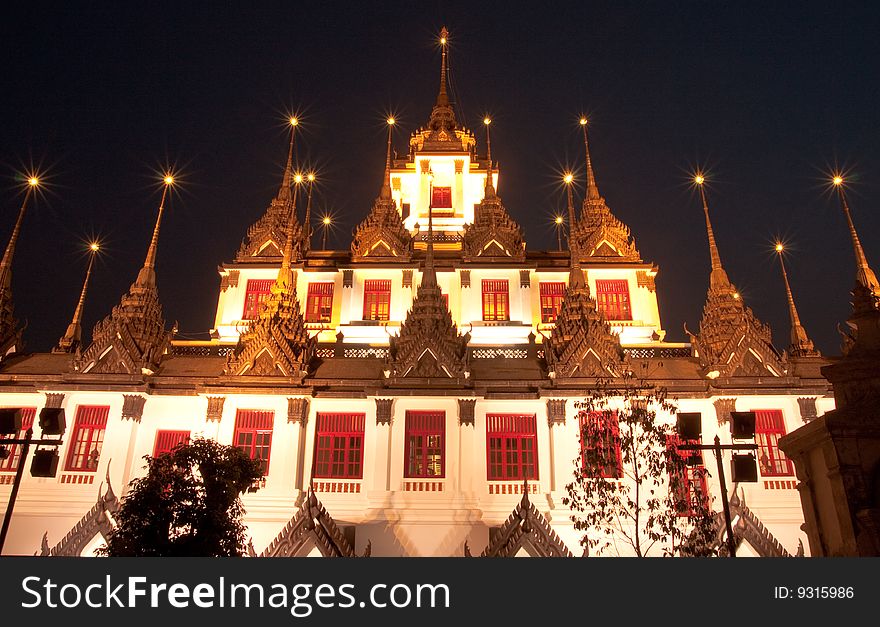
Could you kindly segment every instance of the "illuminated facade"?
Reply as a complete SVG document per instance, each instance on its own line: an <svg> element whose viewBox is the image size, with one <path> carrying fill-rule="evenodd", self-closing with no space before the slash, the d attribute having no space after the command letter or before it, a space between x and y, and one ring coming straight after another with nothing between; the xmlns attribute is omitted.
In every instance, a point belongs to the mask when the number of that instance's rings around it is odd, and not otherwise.
<svg viewBox="0 0 880 627"><path fill-rule="evenodd" d="M25 476L4 553L87 554L103 540L124 485L144 470L142 456L159 453L190 437L203 436L240 446L262 461L266 475L257 491L244 496L254 553L270 555L581 555L578 538L562 502L579 446L577 403L601 380L632 374L667 388L682 412L700 412L704 443L718 434L728 442L730 411L757 411L760 470L758 483L739 485L732 502L740 555L786 555L798 552L803 521L793 468L776 447L777 438L833 408L830 386L818 370L826 362L810 345L777 352L766 328L744 304L723 269L703 196L712 262L710 286L700 328L687 343L665 343L656 293L657 266L642 259L629 228L613 215L598 189L583 123L587 168L587 191L578 211L569 185L568 251L528 250L523 232L504 207L488 140L483 153L474 133L460 126L446 92L446 56L443 48L439 94L426 126L411 134L407 156L392 159L390 126L385 174L377 198L356 231L349 251L314 250L310 218L299 219L310 184L293 174L293 138L279 193L245 235L233 261L220 266L220 290L211 342L175 341L165 325L154 272L159 220L142 270L117 307L96 326L88 346L71 330L51 354L8 354L0 369L0 406L28 408L62 407L69 422L56 478ZM4 286L0 325L13 346L10 292ZM14 476L12 457L0 465L0 499L6 498ZM708 489L720 511L714 463L707 452Z"/></svg>

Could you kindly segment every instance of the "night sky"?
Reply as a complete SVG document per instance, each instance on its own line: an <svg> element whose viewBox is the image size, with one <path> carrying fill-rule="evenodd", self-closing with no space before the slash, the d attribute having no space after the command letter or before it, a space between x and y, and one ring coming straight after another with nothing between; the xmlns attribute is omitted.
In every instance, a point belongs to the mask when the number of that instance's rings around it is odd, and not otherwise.
<svg viewBox="0 0 880 627"><path fill-rule="evenodd" d="M731 3L723 8L714 2L582 3L419 3L341 4L289 2L69 3L28 2L5 5L0 21L0 241L5 247L24 193L19 173L36 166L48 185L28 210L14 261L14 300L29 352L50 350L70 321L86 268L85 241L99 235L106 249L94 273L85 312L84 339L126 291L142 265L161 193L159 171L173 165L181 183L163 221L157 264L159 292L169 326L177 319L182 338L205 338L214 321L219 264L232 259L248 226L262 215L278 187L287 150L286 117L295 110L302 119L296 159L319 173L313 210L333 212L338 227L329 239L332 248L349 248L353 228L366 216L379 190L384 162L385 118L390 111L398 118L394 146L404 154L411 131L426 123L437 92L440 57L436 34L444 24L450 29L451 78L458 120L477 132L479 152L486 152L480 120L487 111L493 118L492 150L501 167L499 192L511 216L524 227L529 249L556 249L552 214L564 208L561 170L575 168L583 188L583 149L577 118L584 111L591 119L591 151L600 191L615 214L631 227L643 259L659 265L657 289L667 340L684 341L683 323L697 330L708 283L709 261L702 210L689 180L696 166L705 169L714 228L724 267L758 317L772 326L777 348L787 347L789 323L781 277L772 247L777 236L789 243L787 266L803 324L824 354L839 354L838 324L846 320L855 272L852 250L841 209L826 182L835 167L846 170L852 213L870 264L880 272L880 107L878 101L880 10L869 3Z"/></svg>

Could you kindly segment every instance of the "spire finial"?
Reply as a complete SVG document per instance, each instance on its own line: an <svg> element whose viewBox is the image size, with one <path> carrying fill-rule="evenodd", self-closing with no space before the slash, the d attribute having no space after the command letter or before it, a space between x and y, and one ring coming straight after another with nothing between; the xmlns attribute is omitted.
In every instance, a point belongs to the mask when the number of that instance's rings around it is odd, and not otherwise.
<svg viewBox="0 0 880 627"><path fill-rule="evenodd" d="M837 175L831 180L837 190L841 205L847 221L855 255L857 268L856 281L864 287L873 292L877 292L880 286L875 274L868 264L864 251L861 244L853 222L844 191L844 180L842 176Z"/></svg>
<svg viewBox="0 0 880 627"><path fill-rule="evenodd" d="M570 287L575 287L579 288L585 286L585 280L580 265L580 252L576 243L575 232L575 214L573 202L573 194L572 189L574 178L572 173L568 172L564 176L563 180L566 185L567 191L567 206L569 226L569 246L571 265L569 283Z"/></svg>
<svg viewBox="0 0 880 627"><path fill-rule="evenodd" d="M784 247L782 243L777 243L775 247L779 260L787 297L791 322L790 341L791 339L790 352L794 355L799 356L811 354L815 354L814 344L808 337L804 328L801 324L795 304L785 266L783 256Z"/></svg>
<svg viewBox="0 0 880 627"><path fill-rule="evenodd" d="M311 247L311 206L313 186L316 176L313 172L309 172L306 177L308 181L307 206L306 208L303 227L303 253L307 252Z"/></svg>
<svg viewBox="0 0 880 627"><path fill-rule="evenodd" d="M380 197L383 200L391 200L392 194L390 181L391 159L392 133L396 121L393 116L389 116L386 121L388 128L386 154L385 169L382 187Z"/></svg>
<svg viewBox="0 0 880 627"><path fill-rule="evenodd" d="M290 199L290 190L292 181L294 174L293 167L293 163L295 140L295 131L299 123L297 116L292 116L287 120L290 127L290 134L288 156L283 177L281 186L277 195L278 201L286 201Z"/></svg>
<svg viewBox="0 0 880 627"><path fill-rule="evenodd" d="M488 166L487 167L487 174L485 188L485 197L490 198L495 198L495 190L493 182L493 175L491 149L491 144L489 126L491 123L491 118L487 116L482 120L486 129L487 153Z"/></svg>
<svg viewBox="0 0 880 627"><path fill-rule="evenodd" d="M601 197L598 190L592 165L589 147L587 125L588 127L588 119L583 115L579 121L582 128L585 150L587 197L588 200L599 200Z"/></svg>
<svg viewBox="0 0 880 627"><path fill-rule="evenodd" d="M694 183L698 186L705 216L710 253L711 264L710 285L711 289L727 288L731 287L729 279L722 266L713 231L709 215L708 205L704 187L705 178L701 173L697 173L694 178Z"/></svg>
<svg viewBox="0 0 880 627"><path fill-rule="evenodd" d="M449 101L447 93L447 53L448 31L445 26L441 28L439 41L441 48L441 67L440 86L436 104L438 106L449 106Z"/></svg>
<svg viewBox="0 0 880 627"><path fill-rule="evenodd" d="M139 287L154 287L156 281L155 268L155 264L159 234L166 198L169 190L175 182L172 174L168 171L163 178L163 189L156 220L150 244L147 253L144 265L139 273L135 284Z"/></svg>
<svg viewBox="0 0 880 627"><path fill-rule="evenodd" d="M67 353L75 351L81 344L81 326L84 303L95 258L100 248L99 242L92 242L89 246L90 252L90 256L84 281L79 299L71 322L67 329L65 334L61 339L53 352L60 353Z"/></svg>
<svg viewBox="0 0 880 627"><path fill-rule="evenodd" d="M15 224L9 241L0 264L0 289L7 289L11 288L11 272L14 253L27 205L31 195L39 185L40 181L35 175L28 178L28 186Z"/></svg>
<svg viewBox="0 0 880 627"><path fill-rule="evenodd" d="M303 176L299 173L293 175L293 192L292 205L288 217L286 228L286 235L281 267L278 277L278 281L290 283L291 274L290 273L291 260L293 255L293 249L294 225L296 218L296 207L298 190L303 180Z"/></svg>

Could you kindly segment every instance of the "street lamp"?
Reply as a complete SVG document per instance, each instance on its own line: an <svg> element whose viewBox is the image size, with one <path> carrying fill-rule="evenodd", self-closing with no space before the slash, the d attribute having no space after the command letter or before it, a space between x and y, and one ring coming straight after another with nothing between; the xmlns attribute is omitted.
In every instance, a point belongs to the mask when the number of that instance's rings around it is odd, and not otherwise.
<svg viewBox="0 0 880 627"><path fill-rule="evenodd" d="M716 457L727 536L726 540L729 557L735 557L735 546L729 502L723 465L723 451L755 451L758 447L754 442L748 443L735 440L754 440L756 417L755 412L731 412L730 422L732 444L721 445L719 435L715 436L713 444L678 444L677 449L681 451L712 450ZM757 482L756 460L753 454L738 454L734 453L731 460L732 478L735 483L744 482ZM679 414L677 428L682 439L700 439L699 427L694 425L694 420L700 420L700 414ZM698 437L692 437L695 432Z"/></svg>
<svg viewBox="0 0 880 627"><path fill-rule="evenodd" d="M33 425L27 428L24 438L16 438L0 439L0 451L12 454L6 449L7 445L22 445L22 451L19 458L14 481L0 532L0 554L1 556L10 524L28 453L31 444L54 447L53 450L37 449L31 466L31 475L37 477L54 477L57 471L59 457L57 447L64 443L61 439L33 439ZM43 408L38 418L43 436L62 436L66 429L66 422L63 408ZM0 436L16 435L22 429L22 409L0 410Z"/></svg>
<svg viewBox="0 0 880 627"><path fill-rule="evenodd" d="M331 216L327 215L322 218L322 250L326 250L327 233L332 223Z"/></svg>
<svg viewBox="0 0 880 627"><path fill-rule="evenodd" d="M557 239L558 251L562 252L562 238L561 234L563 229L564 223L564 218L560 215L555 215L554 221L556 229Z"/></svg>

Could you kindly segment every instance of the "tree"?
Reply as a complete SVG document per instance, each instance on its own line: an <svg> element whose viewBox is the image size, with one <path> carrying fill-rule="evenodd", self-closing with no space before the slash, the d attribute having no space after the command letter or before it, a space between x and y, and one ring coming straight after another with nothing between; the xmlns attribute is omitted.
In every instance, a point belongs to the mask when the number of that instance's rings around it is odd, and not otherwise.
<svg viewBox="0 0 880 627"><path fill-rule="evenodd" d="M250 459L242 450L207 439L197 438L157 457L145 456L147 473L144 477L134 479L115 517L117 525L110 534L106 546L98 550L98 554L109 556L241 556L245 549L245 527L241 520L244 511L240 495L262 477L259 461Z"/></svg>
<svg viewBox="0 0 880 627"><path fill-rule="evenodd" d="M677 448L678 441L674 423L677 408L664 389L659 389L645 382L626 377L599 383L588 398L576 403L580 440L580 453L574 461L573 481L565 486L568 494L562 501L571 508L575 530L582 531L581 543L585 549L599 555L610 553L631 554L641 557L656 555L713 555L716 526L705 487L705 470L695 471L687 466L686 455Z"/></svg>

